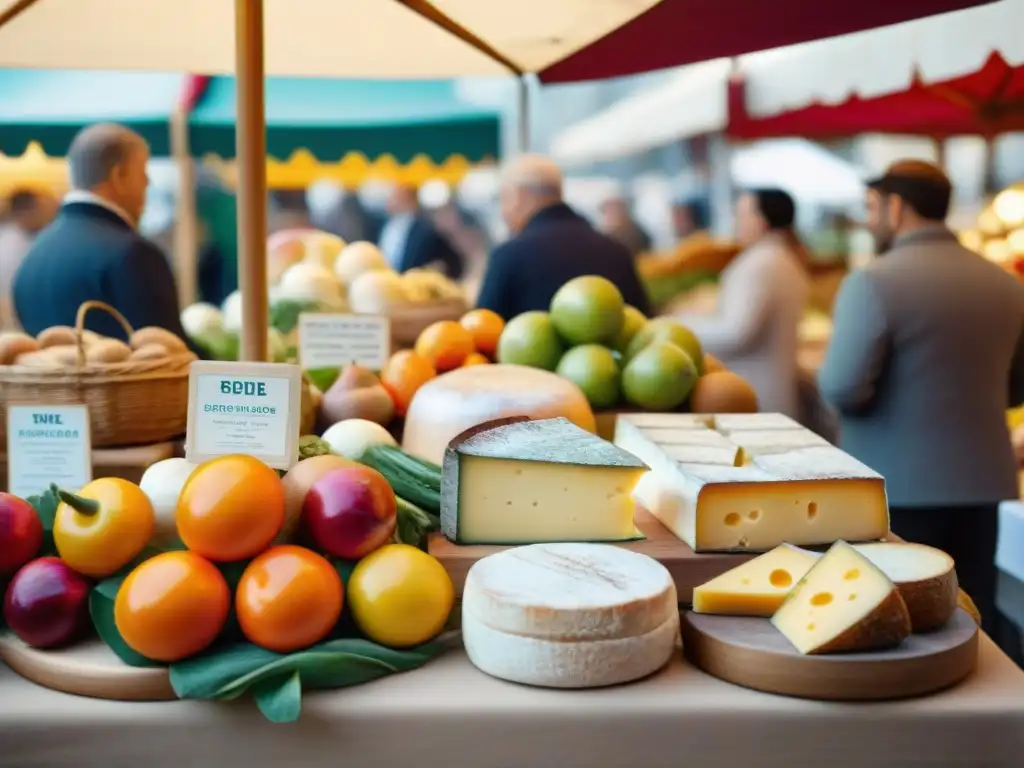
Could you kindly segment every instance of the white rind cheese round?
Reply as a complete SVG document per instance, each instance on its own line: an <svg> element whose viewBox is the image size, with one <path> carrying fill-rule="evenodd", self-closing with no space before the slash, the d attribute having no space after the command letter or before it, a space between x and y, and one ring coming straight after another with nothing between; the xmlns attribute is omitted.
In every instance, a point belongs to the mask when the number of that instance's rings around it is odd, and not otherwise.
<svg viewBox="0 0 1024 768"><path fill-rule="evenodd" d="M405 420L402 447L410 453L438 464L442 462L446 447L452 439L465 430L491 420L515 416L525 416L536 419L565 417L581 428L596 434L596 419L582 391L573 383L549 371L516 365L494 364L459 368L430 380L417 391L409 407Z"/></svg>
<svg viewBox="0 0 1024 768"><path fill-rule="evenodd" d="M487 674L518 683L559 688L583 688L619 684L646 676L666 665L675 650L679 631L679 617L675 585L666 568L652 558L610 545L574 543L534 544L506 550L477 561L468 573L462 601L462 632L467 654L474 665Z"/></svg>
<svg viewBox="0 0 1024 768"><path fill-rule="evenodd" d="M584 543L554 543L516 547L484 558L473 565L467 575L462 600L463 617L470 617L497 631L524 637L562 642L632 638L653 632L679 611L673 579L664 566L652 558L616 546Z"/></svg>
<svg viewBox="0 0 1024 768"><path fill-rule="evenodd" d="M613 685L634 681L652 674L667 664L675 651L679 628L679 617L677 611L659 627L641 636L608 640L577 642L557 642L526 637L500 632L467 615L463 616L462 631L465 648L472 663L486 674L516 683L553 688L588 688Z"/></svg>

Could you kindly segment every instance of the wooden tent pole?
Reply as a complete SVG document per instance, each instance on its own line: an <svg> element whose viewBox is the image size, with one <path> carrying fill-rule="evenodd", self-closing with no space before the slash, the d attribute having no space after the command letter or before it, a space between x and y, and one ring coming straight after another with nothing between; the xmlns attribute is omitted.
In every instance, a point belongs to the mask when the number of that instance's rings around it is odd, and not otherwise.
<svg viewBox="0 0 1024 768"><path fill-rule="evenodd" d="M239 283L242 299L242 330L239 360L264 363L268 358L268 324L269 320L266 245L268 232L267 219L266 152L264 82L264 0L235 0L236 28L237 127L236 149L238 180L238 257Z"/></svg>
<svg viewBox="0 0 1024 768"><path fill-rule="evenodd" d="M177 214L174 225L173 256L180 307L185 307L197 300L197 272L198 242L196 200L196 173L195 164L190 155L188 136L188 107L179 104L171 115L170 126L172 156L178 172L178 185Z"/></svg>

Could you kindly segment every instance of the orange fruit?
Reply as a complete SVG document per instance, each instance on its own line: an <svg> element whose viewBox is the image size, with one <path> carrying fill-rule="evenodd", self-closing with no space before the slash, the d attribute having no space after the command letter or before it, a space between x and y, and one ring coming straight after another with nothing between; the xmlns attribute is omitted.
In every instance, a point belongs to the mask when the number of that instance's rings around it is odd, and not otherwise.
<svg viewBox="0 0 1024 768"><path fill-rule="evenodd" d="M285 494L283 485L276 471L254 457L243 455L226 455L201 464L191 474L180 494L176 514L177 531L186 547L216 562L231 562L250 558L262 552L275 538L283 525L285 514Z"/></svg>
<svg viewBox="0 0 1024 768"><path fill-rule="evenodd" d="M421 331L415 346L415 352L430 361L438 372L453 369L460 366L469 354L474 351L474 340L472 334L456 321L437 321Z"/></svg>
<svg viewBox="0 0 1024 768"><path fill-rule="evenodd" d="M465 367L473 365L490 364L491 362L485 355L479 352L472 352L463 362L461 367Z"/></svg>
<svg viewBox="0 0 1024 768"><path fill-rule="evenodd" d="M437 371L429 359L411 350L401 350L390 357L381 373L380 378L382 384L391 396L398 416L404 416L409 405L417 390L428 381L436 377Z"/></svg>
<svg viewBox="0 0 1024 768"><path fill-rule="evenodd" d="M475 309L467 313L460 319L459 324L471 334L476 351L490 357L495 355L500 337L504 329L505 321L499 314L487 309Z"/></svg>
<svg viewBox="0 0 1024 768"><path fill-rule="evenodd" d="M287 653L314 645L328 635L338 621L342 610L344 590L341 579L334 567L323 557L305 548L292 545L284 545L271 548L254 559L244 571L237 588L235 601L236 613L244 636L258 646L280 653Z"/></svg>
<svg viewBox="0 0 1024 768"><path fill-rule="evenodd" d="M172 663L200 653L215 640L223 628L228 617L231 600L230 590L224 577L214 565L196 553L187 551L170 551L155 556L143 562L128 575L118 590L115 602L115 626L127 645L141 655L154 661Z"/></svg>

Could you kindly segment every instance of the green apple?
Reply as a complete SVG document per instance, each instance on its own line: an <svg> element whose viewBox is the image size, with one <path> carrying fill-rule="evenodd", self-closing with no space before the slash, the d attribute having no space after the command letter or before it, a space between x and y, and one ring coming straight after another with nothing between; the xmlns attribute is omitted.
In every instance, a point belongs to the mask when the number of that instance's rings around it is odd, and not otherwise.
<svg viewBox="0 0 1024 768"><path fill-rule="evenodd" d="M624 300L618 288L609 280L595 276L583 276L569 281L562 286L553 297L550 308L551 319L557 331L569 346L611 342L619 332L623 323Z"/></svg>
<svg viewBox="0 0 1024 768"><path fill-rule="evenodd" d="M688 354L677 346L666 341L654 341L636 354L627 364L623 372L622 387L626 400L633 405L650 411L668 411L677 407L687 399L699 377L696 366Z"/></svg>
<svg viewBox="0 0 1024 768"><path fill-rule="evenodd" d="M596 344L576 346L565 353L558 365L556 373L574 383L581 389L592 407L596 409L610 408L618 403L620 395L620 371L613 352L607 348Z"/></svg>
<svg viewBox="0 0 1024 768"><path fill-rule="evenodd" d="M700 341L690 329L674 320L665 317L651 319L636 334L629 343L625 355L627 362L652 342L661 341L672 343L687 353L697 367L698 373L702 372L703 350Z"/></svg>
<svg viewBox="0 0 1024 768"><path fill-rule="evenodd" d="M632 340L648 322L647 318L636 308L631 305L625 305L623 312L623 322L622 326L610 345L617 352L624 353Z"/></svg>
<svg viewBox="0 0 1024 768"><path fill-rule="evenodd" d="M547 312L531 311L516 316L507 323L499 339L497 351L497 359L499 363L521 365L554 371L563 355L564 347Z"/></svg>

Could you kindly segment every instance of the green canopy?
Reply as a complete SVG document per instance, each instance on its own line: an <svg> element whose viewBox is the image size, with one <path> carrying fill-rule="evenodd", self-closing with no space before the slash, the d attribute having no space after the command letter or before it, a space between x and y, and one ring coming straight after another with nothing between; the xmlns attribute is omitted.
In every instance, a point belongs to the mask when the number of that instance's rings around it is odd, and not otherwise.
<svg viewBox="0 0 1024 768"><path fill-rule="evenodd" d="M19 157L31 142L38 142L50 157L64 157L75 134L84 127L97 122L116 122L136 130L149 142L153 156L166 156L170 154L169 120L179 96L183 80L178 74L69 70L38 70L0 69L0 153Z"/></svg>
<svg viewBox="0 0 1024 768"><path fill-rule="evenodd" d="M266 82L267 151L270 156L286 161L296 150L306 149L321 161L336 161L355 151L372 160L387 153L404 165L421 153L439 164L455 154L474 162L499 155L500 115L496 112L459 101L453 81L397 81L335 80L311 78L271 77ZM190 144L193 155L215 154L225 159L235 157L236 90L234 77L214 77L190 117Z"/></svg>

